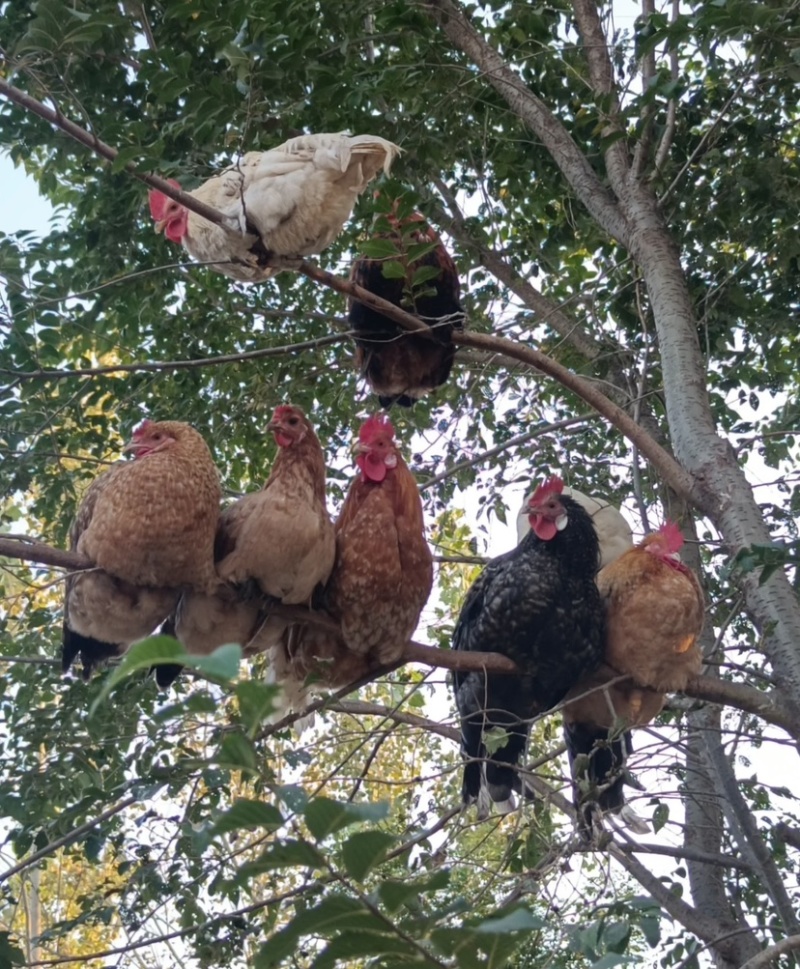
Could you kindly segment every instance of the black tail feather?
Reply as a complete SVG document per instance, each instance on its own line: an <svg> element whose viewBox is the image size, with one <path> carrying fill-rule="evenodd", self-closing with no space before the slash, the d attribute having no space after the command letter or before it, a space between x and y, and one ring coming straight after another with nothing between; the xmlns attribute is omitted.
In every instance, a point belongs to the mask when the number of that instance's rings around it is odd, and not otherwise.
<svg viewBox="0 0 800 969"><path fill-rule="evenodd" d="M76 633L65 622L63 626L61 659L62 663L62 672L66 673L72 665L76 658L80 657L82 668L82 678L88 681L94 668L101 665L109 659L119 656L122 650L118 644L108 643Z"/></svg>
<svg viewBox="0 0 800 969"><path fill-rule="evenodd" d="M625 805L623 787L626 777L625 765L628 756L633 750L631 732L626 731L620 735L591 723L564 723L564 735L568 751L573 781L573 797L576 810L579 830L585 839L591 840L593 826L599 812L619 813Z"/></svg>

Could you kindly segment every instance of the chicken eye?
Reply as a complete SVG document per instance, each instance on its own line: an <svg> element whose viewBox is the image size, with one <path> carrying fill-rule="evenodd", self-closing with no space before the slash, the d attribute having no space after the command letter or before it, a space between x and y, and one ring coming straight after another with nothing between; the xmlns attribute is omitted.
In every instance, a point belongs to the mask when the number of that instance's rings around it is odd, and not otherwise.
<svg viewBox="0 0 800 969"><path fill-rule="evenodd" d="M299 421L298 417L293 417L289 419L289 424L292 425L297 425Z"/></svg>

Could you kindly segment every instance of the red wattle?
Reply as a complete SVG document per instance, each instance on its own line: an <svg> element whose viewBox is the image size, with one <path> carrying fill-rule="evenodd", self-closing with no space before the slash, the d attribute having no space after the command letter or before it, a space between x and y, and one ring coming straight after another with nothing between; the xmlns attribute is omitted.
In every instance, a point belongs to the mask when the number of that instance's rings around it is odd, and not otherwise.
<svg viewBox="0 0 800 969"><path fill-rule="evenodd" d="M555 522L549 519L546 519L541 516L532 516L531 521L532 529L538 538L544 541L552 540L556 535L558 531Z"/></svg>
<svg viewBox="0 0 800 969"><path fill-rule="evenodd" d="M276 441L280 447L289 447L293 442L292 438L279 432L275 432L275 437Z"/></svg>
<svg viewBox="0 0 800 969"><path fill-rule="evenodd" d="M366 479L375 483L380 483L385 479L387 471L385 464L381 458L373 454L367 454L363 455L359 455L356 461L357 465Z"/></svg>

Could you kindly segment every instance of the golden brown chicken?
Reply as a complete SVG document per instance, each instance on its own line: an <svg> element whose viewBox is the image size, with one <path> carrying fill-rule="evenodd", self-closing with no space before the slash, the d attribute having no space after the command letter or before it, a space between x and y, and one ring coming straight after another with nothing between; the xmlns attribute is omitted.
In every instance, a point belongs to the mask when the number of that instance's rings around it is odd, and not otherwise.
<svg viewBox="0 0 800 969"><path fill-rule="evenodd" d="M196 593L184 595L178 611L176 634L189 653L207 654L224 643L237 642L251 652L262 651L279 638L287 622L269 615L269 603L310 604L314 590L320 590L330 575L335 555L334 528L327 510L325 495L326 470L323 452L312 426L299 406L281 405L276 409L268 426L278 445L278 454L267 482L259 492L246 495L224 511L220 519L215 548L217 574L226 585L213 597Z"/></svg>
<svg viewBox="0 0 800 969"><path fill-rule="evenodd" d="M150 634L173 610L182 589L212 590L218 583L213 563L213 547L221 494L217 472L208 447L200 434L186 423L145 421L136 430L123 451L134 453L134 461L115 465L92 482L82 502L70 533L70 548L92 561L98 569L71 575L67 578L62 657L65 672L80 654L85 678L95 663L120 653L133 642Z"/></svg>
<svg viewBox="0 0 800 969"><path fill-rule="evenodd" d="M288 703L297 708L305 694L302 684L311 674L329 686L344 685L380 666L398 660L415 629L433 584L432 556L425 538L422 504L416 481L398 451L391 422L384 416L372 416L362 425L355 448L358 470L336 523L336 562L324 595L325 612L341 627L341 637L315 626L292 627L272 654L273 678L285 684Z"/></svg>
<svg viewBox="0 0 800 969"><path fill-rule="evenodd" d="M351 269L351 280L376 295L415 314L431 328L433 339L410 334L378 311L350 298L348 319L356 334L356 363L361 373L365 376L384 407L393 405L411 406L424 395L446 383L451 371L456 349L451 338L454 329L464 329L464 312L460 304L460 283L455 263L435 232L417 212L403 219L396 217L397 203L387 219L392 231L385 235L399 250L391 259L393 266L403 265L405 276L384 276L385 259L357 258ZM426 277L412 299L414 280L421 279L420 273ZM434 248L412 259L414 251L420 251L426 244Z"/></svg>
<svg viewBox="0 0 800 969"><path fill-rule="evenodd" d="M574 775L584 773L575 769L575 760L583 755L588 761L586 775L576 778L576 793L579 786L589 787L589 796L575 794L583 824L590 826L594 804L602 810L619 811L625 803L622 794L625 760L632 747L628 727L645 725L661 711L665 692L684 690L689 679L700 672L702 659L698 642L704 619L704 600L700 583L692 571L681 562L679 552L684 540L676 524L669 522L599 572L597 583L606 605L607 632L604 667L578 683L567 698L574 697L564 708L564 731ZM630 677L619 683L608 682L620 676Z"/></svg>

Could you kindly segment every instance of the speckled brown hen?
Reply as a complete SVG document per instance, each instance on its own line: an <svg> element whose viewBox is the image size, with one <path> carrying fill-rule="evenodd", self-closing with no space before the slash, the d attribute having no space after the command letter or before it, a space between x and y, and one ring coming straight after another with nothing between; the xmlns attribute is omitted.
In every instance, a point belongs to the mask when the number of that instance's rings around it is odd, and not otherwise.
<svg viewBox="0 0 800 969"><path fill-rule="evenodd" d="M398 451L391 422L384 416L373 416L362 425L355 448L359 473L352 483L336 524L336 562L324 595L326 613L341 627L341 636L310 626L291 629L272 656L273 674L277 681L284 682L288 705L297 708L306 694L301 684L311 673L328 686L342 685L400 658L406 643L410 640L431 590L433 578L432 557L425 536L422 504L416 481Z"/></svg>
<svg viewBox="0 0 800 969"><path fill-rule="evenodd" d="M289 604L310 604L313 593L327 581L333 566L335 551L334 527L327 510L325 494L326 472L324 454L312 426L299 406L281 405L275 411L267 428L274 434L279 450L267 482L259 492L246 495L224 511L220 519L215 550L218 577L227 585L216 595L188 594L182 599L175 633L190 653L207 654L223 643L238 642L252 652L264 650L279 638L287 622L269 616L269 600Z"/></svg>
<svg viewBox="0 0 800 969"><path fill-rule="evenodd" d="M680 559L683 538L676 524L669 522L600 571L596 582L605 603L607 628L604 664L593 676L578 683L570 696L576 697L564 708L564 732L575 776L576 802L584 834L590 830L595 810L618 812L625 805L622 793L625 760L631 748L630 733L619 734L625 727L645 725L661 711L665 692L684 690L689 679L700 672L702 658L698 642L704 619L704 597L697 577ZM631 679L606 686L610 679L625 675ZM580 771L574 767L579 757L582 765Z"/></svg>
<svg viewBox="0 0 800 969"><path fill-rule="evenodd" d="M98 477L87 490L70 533L70 548L92 561L99 569L71 575L67 578L62 657L64 671L79 654L87 677L95 663L120 653L131 643L150 634L172 611L183 589L211 590L218 584L213 562L213 547L221 494L218 477L209 449L200 434L188 424L172 421L158 422L146 421L135 430L124 451L134 453L134 461L117 464Z"/></svg>

